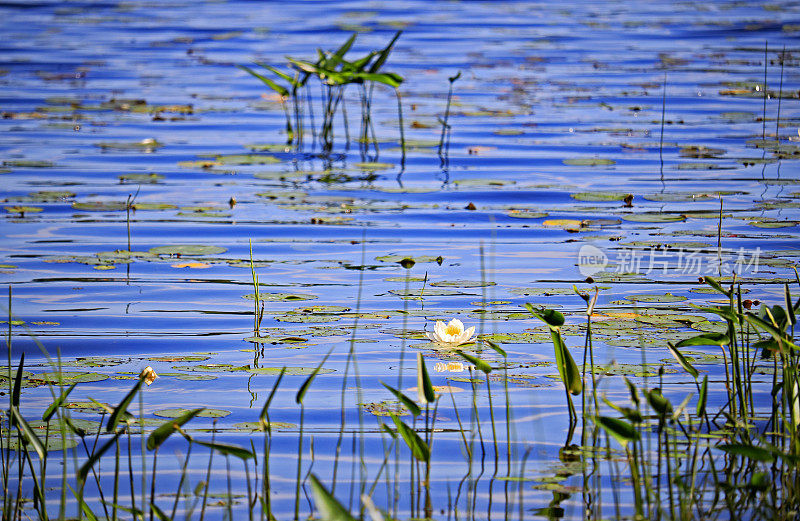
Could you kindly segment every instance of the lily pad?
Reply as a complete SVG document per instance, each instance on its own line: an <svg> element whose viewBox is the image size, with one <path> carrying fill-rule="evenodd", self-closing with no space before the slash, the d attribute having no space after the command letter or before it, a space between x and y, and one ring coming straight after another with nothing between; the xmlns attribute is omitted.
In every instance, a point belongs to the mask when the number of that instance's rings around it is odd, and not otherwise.
<svg viewBox="0 0 800 521"><path fill-rule="evenodd" d="M472 288L494 286L497 284L494 282L481 281L461 280L454 280L452 281L439 281L431 283L430 286L437 287L449 287Z"/></svg>
<svg viewBox="0 0 800 521"><path fill-rule="evenodd" d="M178 209L177 205L166 203L152 203L143 202L139 203L134 203L131 208L136 211L150 211L171 210Z"/></svg>
<svg viewBox="0 0 800 521"><path fill-rule="evenodd" d="M296 308L293 311L296 313L311 313L334 314L343 313L348 311L352 308L342 306L328 305L313 305L309 306L304 306Z"/></svg>
<svg viewBox="0 0 800 521"><path fill-rule="evenodd" d="M36 431L43 431L39 435L43 440L45 432L49 430L50 436L57 435L60 433L62 422L68 433L73 433L65 421L54 418L49 421L37 420L29 421L30 427ZM87 433L97 433L101 426L101 422L78 418L72 418L68 421L76 428L84 431Z"/></svg>
<svg viewBox="0 0 800 521"><path fill-rule="evenodd" d="M267 375L277 375L282 371L283 367L260 367L258 368L253 368L247 369L247 371L254 374ZM288 367L287 365L285 373L287 375L310 375L317 368L307 367ZM336 370L329 368L323 368L319 369L318 374L326 374L334 372Z"/></svg>
<svg viewBox="0 0 800 521"><path fill-rule="evenodd" d="M550 219L543 221L542 225L549 227L555 227L562 228L566 230L579 230L585 226L585 222L581 220L567 219Z"/></svg>
<svg viewBox="0 0 800 521"><path fill-rule="evenodd" d="M341 317L336 315L301 314L276 316L276 321L291 323L327 323L339 321Z"/></svg>
<svg viewBox="0 0 800 521"><path fill-rule="evenodd" d="M380 262L393 263L398 263L406 259L410 259L414 261L414 263L429 263L436 262L441 264L442 258L441 256L436 257L429 255L412 256L408 255L390 254L392 255L385 255L376 257L375 260Z"/></svg>
<svg viewBox="0 0 800 521"><path fill-rule="evenodd" d="M17 214L23 216L27 213L38 213L43 211L43 208L39 207L27 206L7 206L3 208L7 213Z"/></svg>
<svg viewBox="0 0 800 521"><path fill-rule="evenodd" d="M64 371L60 372L48 372L35 374L30 377L30 381L39 381L46 383L57 384L60 377L65 385L70 385L73 383L80 383L97 382L105 380L109 378L109 376L104 374L89 372L77 372Z"/></svg>
<svg viewBox="0 0 800 521"><path fill-rule="evenodd" d="M656 303L666 303L679 302L687 300L687 297L667 293L665 294L635 294L626 296L625 299L629 301Z"/></svg>
<svg viewBox="0 0 800 521"><path fill-rule="evenodd" d="M540 212L521 210L510 210L508 214L509 217L528 219L535 219L544 218L549 216L549 214L545 212Z"/></svg>
<svg viewBox="0 0 800 521"><path fill-rule="evenodd" d="M183 371L210 372L232 372L245 371L249 369L249 365L240 366L231 364L201 364L197 365L182 365L172 366L172 369Z"/></svg>
<svg viewBox="0 0 800 521"><path fill-rule="evenodd" d="M218 165L235 165L240 166L269 164L281 163L280 159L272 155L266 154L233 154L231 155L219 155L215 157L215 163Z"/></svg>
<svg viewBox="0 0 800 521"><path fill-rule="evenodd" d="M266 430L264 425L260 422L256 421L252 421L248 422L241 422L232 425L232 430L240 432L262 432ZM297 425L292 423L271 421L269 425L270 430L277 431L296 429Z"/></svg>
<svg viewBox="0 0 800 521"><path fill-rule="evenodd" d="M580 201L597 202L603 202L622 201L633 195L625 192L605 191L599 191L597 192L583 192L570 194L572 198Z"/></svg>
<svg viewBox="0 0 800 521"><path fill-rule="evenodd" d="M686 216L678 214L660 213L647 212L645 213L638 213L621 215L622 219L633 222L654 223L659 223L678 222L686 220Z"/></svg>
<svg viewBox="0 0 800 521"><path fill-rule="evenodd" d="M78 401L76 402L69 402L65 404L65 407L75 412L86 413L91 413L102 414L108 412L104 408L98 405L93 402L85 401ZM113 407L107 403L102 404L110 408L108 409L113 409Z"/></svg>
<svg viewBox="0 0 800 521"><path fill-rule="evenodd" d="M598 166L608 166L616 164L616 161L610 159L604 158L600 158L585 157L581 158L573 158L562 160L563 164L570 166L587 166L591 167Z"/></svg>
<svg viewBox="0 0 800 521"><path fill-rule="evenodd" d="M72 202L72 208L74 209L84 211L96 211L100 212L115 211L124 211L128 207L128 203L123 201L87 201L83 202Z"/></svg>
<svg viewBox="0 0 800 521"><path fill-rule="evenodd" d="M662 367L662 364L594 364L594 373L600 375L622 375L639 377L650 376L657 376L660 367ZM677 373L678 369L668 366L664 366L665 373Z"/></svg>
<svg viewBox="0 0 800 521"><path fill-rule="evenodd" d="M181 408L168 408L153 412L153 414L158 417L165 418L177 418L187 413L193 409ZM206 408L196 415L199 417L214 418L222 418L231 414L231 411L211 408Z"/></svg>
<svg viewBox="0 0 800 521"><path fill-rule="evenodd" d="M204 355L166 355L164 356L151 357L147 359L151 361L166 362L196 362L208 360L211 357Z"/></svg>
<svg viewBox="0 0 800 521"><path fill-rule="evenodd" d="M77 447L78 441L72 438L63 439L52 435L46 440L42 439L41 442L46 452L62 450L64 447L68 450ZM8 441L6 447L12 451L16 451L20 448L19 441L25 438L13 437ZM27 450L30 451L32 450L23 440L23 446L27 446Z"/></svg>
<svg viewBox="0 0 800 521"><path fill-rule="evenodd" d="M371 171L389 169L394 167L395 165L391 163L379 162L358 162L353 164L353 166L362 170Z"/></svg>
<svg viewBox="0 0 800 521"><path fill-rule="evenodd" d="M798 226L799 223L796 221L788 221L766 220L760 220L756 221L752 221L748 223L751 226L767 229L772 229L792 227Z"/></svg>
<svg viewBox="0 0 800 521"><path fill-rule="evenodd" d="M309 294L279 293L265 293L259 292L259 301L275 302L284 301L298 301L313 300L318 298L318 296ZM255 300L255 294L247 294L242 297L248 300Z"/></svg>
<svg viewBox="0 0 800 521"><path fill-rule="evenodd" d="M155 247L150 249L149 252L154 255L196 256L197 255L214 255L224 253L227 249L219 246L207 245L187 244L185 245L172 245Z"/></svg>
<svg viewBox="0 0 800 521"><path fill-rule="evenodd" d="M118 176L120 182L125 183L150 184L154 184L166 178L163 175L154 173L145 174L133 173L129 174L122 174Z"/></svg>

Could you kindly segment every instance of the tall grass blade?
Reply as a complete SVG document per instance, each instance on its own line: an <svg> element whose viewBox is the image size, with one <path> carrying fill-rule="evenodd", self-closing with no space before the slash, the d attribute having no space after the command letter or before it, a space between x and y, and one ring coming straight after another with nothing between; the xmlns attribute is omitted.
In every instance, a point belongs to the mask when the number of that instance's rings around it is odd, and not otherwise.
<svg viewBox="0 0 800 521"><path fill-rule="evenodd" d="M23 437L34 449L41 460L44 461L46 455L46 451L43 444L27 422L21 415L18 410L17 406L13 405L10 408L11 415Z"/></svg>
<svg viewBox="0 0 800 521"><path fill-rule="evenodd" d="M466 360L472 364L478 369L488 375L492 370L491 366L484 361L478 358L468 354L460 350L455 350L455 353L462 357Z"/></svg>
<svg viewBox="0 0 800 521"><path fill-rule="evenodd" d="M383 66L392 50L394 45L401 35L403 30L398 30L394 36L387 46L379 52L378 57L373 63L370 67L369 72L374 73L376 72Z"/></svg>
<svg viewBox="0 0 800 521"><path fill-rule="evenodd" d="M355 521L355 519L341 503L324 487L315 474L309 476L316 506L319 511L321 520L324 521Z"/></svg>
<svg viewBox="0 0 800 521"><path fill-rule="evenodd" d="M677 349L672 343L668 342L667 344L670 352L677 361L681 367L695 379L699 376L699 373Z"/></svg>
<svg viewBox="0 0 800 521"><path fill-rule="evenodd" d="M288 89L276 83L272 80L256 72L248 67L243 65L239 65L238 67L246 72L247 72L261 81L268 87L283 97L288 97L290 93Z"/></svg>
<svg viewBox="0 0 800 521"><path fill-rule="evenodd" d="M148 436L147 443L147 449L151 451L161 446L166 439L176 430L192 419L198 414L204 410L204 408L197 408L186 413L177 418L169 420L157 428Z"/></svg>
<svg viewBox="0 0 800 521"><path fill-rule="evenodd" d="M430 457L430 450L428 446L419 436L415 431L400 420L396 414L389 412L396 426L398 431L410 449L413 455L417 460L425 462L429 461Z"/></svg>
<svg viewBox="0 0 800 521"><path fill-rule="evenodd" d="M80 468L78 472L78 478L81 483L85 482L87 476L89 472L94 465L103 455L106 452L115 444L118 439L125 431L124 429L115 432L113 437L97 450L94 451L89 458Z"/></svg>
<svg viewBox="0 0 800 521"><path fill-rule="evenodd" d="M304 382L299 389L295 397L296 403L301 404L303 401L304 397L310 386L313 381L332 352L333 347L323 358L319 365L317 366Z"/></svg>
<svg viewBox="0 0 800 521"><path fill-rule="evenodd" d="M245 461L251 458L255 458L255 454L249 450L237 445L218 442L207 442L195 439L192 439L192 442L216 451L227 456L233 456Z"/></svg>
<svg viewBox="0 0 800 521"><path fill-rule="evenodd" d="M49 421L55 413L62 405L66 399L78 383L73 383L70 387L63 391L48 407L45 411L42 416L42 421Z"/></svg>
<svg viewBox="0 0 800 521"><path fill-rule="evenodd" d="M418 416L421 414L421 410L419 406L412 400L402 392L382 382L380 383L391 392L414 416Z"/></svg>
<svg viewBox="0 0 800 521"><path fill-rule="evenodd" d="M265 403L259 415L259 420L263 425L268 412L269 408L279 386L286 371L285 365L281 370Z"/></svg>
<svg viewBox="0 0 800 521"><path fill-rule="evenodd" d="M708 376L704 376L703 382L700 386L699 395L697 405L697 413L698 417L704 417L705 413L707 401L708 383Z"/></svg>
<svg viewBox="0 0 800 521"><path fill-rule="evenodd" d="M417 385L418 399L420 403L432 403L436 401L436 398L432 384L429 376L427 370L422 353L418 352L417 355Z"/></svg>
<svg viewBox="0 0 800 521"><path fill-rule="evenodd" d="M754 461L765 462L772 463L775 459L774 454L769 450L748 444L737 443L735 444L721 444L716 447L724 451L729 454L745 457Z"/></svg>
<svg viewBox="0 0 800 521"><path fill-rule="evenodd" d="M19 407L21 392L21 387L23 371L24 363L24 353L22 353L14 379L13 388L11 396L11 403L13 407Z"/></svg>
<svg viewBox="0 0 800 521"><path fill-rule="evenodd" d="M630 424L622 420L613 417L597 416L594 421L624 447L627 447L627 444L632 441L637 441L641 438L639 432Z"/></svg>
<svg viewBox="0 0 800 521"><path fill-rule="evenodd" d="M114 409L109 418L106 427L106 431L111 432L115 429L121 418L127 411L129 405L140 389L144 382L144 377L140 376L138 381L134 386L127 394L116 408Z"/></svg>
<svg viewBox="0 0 800 521"><path fill-rule="evenodd" d="M565 316L558 311L549 309L535 309L530 303L526 303L525 306L531 314L543 321L550 327L559 327L564 325L565 321Z"/></svg>
<svg viewBox="0 0 800 521"><path fill-rule="evenodd" d="M676 352L683 359L684 363L686 360L674 347L701 346L705 345L720 346L730 345L730 339L727 334L714 332L705 333L686 339L679 341L675 346L667 345L670 347L670 351L683 367L683 363L676 355ZM687 369L687 372L692 372Z"/></svg>

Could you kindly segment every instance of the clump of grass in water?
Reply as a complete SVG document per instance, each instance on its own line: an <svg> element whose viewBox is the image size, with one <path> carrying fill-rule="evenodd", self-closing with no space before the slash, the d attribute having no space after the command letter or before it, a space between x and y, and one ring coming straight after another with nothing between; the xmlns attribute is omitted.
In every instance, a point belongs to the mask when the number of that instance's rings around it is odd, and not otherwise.
<svg viewBox="0 0 800 521"><path fill-rule="evenodd" d="M361 111L361 117L358 141L362 149L362 155L366 156L370 143L378 156L378 142L372 121L371 110L375 84L382 84L394 89L397 100L402 156L405 163L405 140L403 127L401 98L398 89L404 80L398 73L381 71L402 31L398 31L384 48L371 51L362 57L351 61L346 60L345 56L352 47L357 36L356 32L334 52L324 52L318 49L318 58L314 62L290 57L287 72L270 65L261 63L255 63L286 83L282 84L246 66L238 66L260 80L270 89L279 95L286 119L287 144L295 146L298 151L302 147L304 131L304 103L308 105L314 139L318 138L324 157L329 157L334 147L334 122L340 107L348 148L350 140L344 97L346 88L350 85L358 86ZM323 94L320 99L322 119L319 131L313 131L314 125L312 105L308 80L313 77L319 81ZM291 100L294 114L294 126L286 104L286 100ZM306 103L299 92L302 88L306 89Z"/></svg>

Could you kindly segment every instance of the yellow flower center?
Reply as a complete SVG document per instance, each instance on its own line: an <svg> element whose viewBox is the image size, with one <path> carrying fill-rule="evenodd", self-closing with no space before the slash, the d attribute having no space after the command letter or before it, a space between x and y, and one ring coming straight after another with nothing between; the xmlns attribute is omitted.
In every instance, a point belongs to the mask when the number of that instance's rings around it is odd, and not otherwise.
<svg viewBox="0 0 800 521"><path fill-rule="evenodd" d="M448 335L459 335L461 332L460 328L454 325L448 325L446 328L445 333Z"/></svg>

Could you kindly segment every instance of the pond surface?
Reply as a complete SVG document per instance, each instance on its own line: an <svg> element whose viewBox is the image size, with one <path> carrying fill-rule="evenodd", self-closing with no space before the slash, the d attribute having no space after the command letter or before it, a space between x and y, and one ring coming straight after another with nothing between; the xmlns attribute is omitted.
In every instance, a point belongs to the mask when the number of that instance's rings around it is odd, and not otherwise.
<svg viewBox="0 0 800 521"><path fill-rule="evenodd" d="M0 278L12 294L14 365L25 351L30 387L24 390L22 412L36 417L53 399L38 374L50 371L38 343L82 379L69 400L117 403L147 364L161 376L144 392L141 412L156 425L175 408L220 408L216 440L249 447L255 422L282 366L289 367L269 411L278 428L271 451L273 507L280 520L293 516L300 411L294 394L327 353L331 353L305 397L303 474L311 471L329 486L338 471L337 498L357 512L365 476L376 504L404 519L423 512L405 450L391 470L410 494L392 495L382 464L390 437L379 429L395 400L381 381L416 397L417 353L422 353L434 385L441 386L430 480L434 518L554 515L553 501L567 519L582 518L586 492L559 450L569 438L567 409L547 327L524 309L527 302L565 313L565 340L579 364L583 358L585 303L572 290L599 291L593 358L607 370L599 386L614 401L627 399L623 374L640 386L666 368L659 385L674 403L681 403L691 380L672 359L665 343L721 328L714 316L691 309L718 299L698 283L698 276L743 277L747 299L779 305L800 257L799 14L795 2L458 2L153 2L133 0L124 2L4 2L0 7L0 92L3 220L0 241ZM395 92L376 85L371 113L378 148L358 146L359 92L351 87L336 118L333 151L326 158L309 130L300 150L288 145L280 99L238 66L261 62L283 67L287 55L314 61L317 48L335 51L354 31L359 33L351 52L355 57L385 46L399 28L403 30L384 68L400 75L406 151L403 155ZM462 357L425 339L436 320L458 319L507 351L507 379L501 355L481 344L461 347L493 364L491 393ZM703 346L691 353L710 380L710 404L725 400L719 349ZM450 78L457 74L449 114L449 143L439 150ZM255 335L251 250L264 317ZM178 474L170 456L162 459L164 491L175 491ZM320 89L311 88L316 130L321 122ZM204 472L206 459L193 460L192 489ZM764 374L759 388L766 408L772 377ZM476 457L467 463L460 423ZM100 420L98 413L76 408L73 417ZM214 420L198 417L189 426L208 429ZM161 454L186 450L176 438ZM240 492L245 478L234 464L233 478ZM223 517L224 507L209 507L209 517ZM497 422L495 452L489 413ZM304 494L300 514L312 511ZM222 477L210 489L225 492Z"/></svg>

